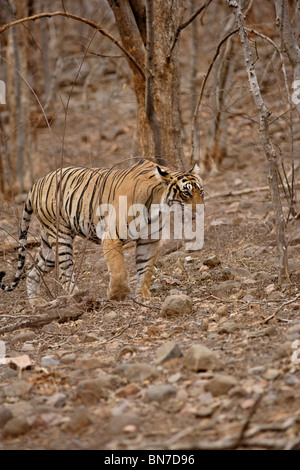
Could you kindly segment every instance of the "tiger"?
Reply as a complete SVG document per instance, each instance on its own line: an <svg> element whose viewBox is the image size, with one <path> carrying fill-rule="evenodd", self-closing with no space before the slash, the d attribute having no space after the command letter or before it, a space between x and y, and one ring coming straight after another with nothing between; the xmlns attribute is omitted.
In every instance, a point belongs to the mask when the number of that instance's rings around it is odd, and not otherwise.
<svg viewBox="0 0 300 470"><path fill-rule="evenodd" d="M53 270L57 260L60 284L67 293L71 294L79 290L74 277L73 244L75 236L88 239L97 244L102 243L103 252L109 273L107 296L110 300L123 300L130 294L129 279L124 257L123 249L126 242L133 240L136 246L135 260L136 268L136 294L144 298L151 298L150 287L155 263L157 259L161 236L162 224L158 225L158 237L141 237L138 232L123 234L124 224L127 229L133 219L128 208L136 203L150 210L153 205L165 204L169 207L188 204L193 214L198 204L204 204L203 188L199 168L197 164L189 171L172 170L165 166L161 166L148 159L142 159L124 169L108 168L87 168L76 166L56 169L35 182L28 194L23 210L20 226L17 269L10 285L4 284L3 279L6 273L0 271L0 288L5 291L13 291L18 285L24 271L27 237L32 215L37 217L41 228L40 247L33 264L27 271L26 281L28 300L33 307L47 302L40 292L40 287L43 276ZM120 217L120 201L126 197L128 214L122 227ZM98 209L112 207L115 211L115 225L111 224L112 217L108 216L109 211ZM110 236L111 231L115 231L115 236Z"/></svg>

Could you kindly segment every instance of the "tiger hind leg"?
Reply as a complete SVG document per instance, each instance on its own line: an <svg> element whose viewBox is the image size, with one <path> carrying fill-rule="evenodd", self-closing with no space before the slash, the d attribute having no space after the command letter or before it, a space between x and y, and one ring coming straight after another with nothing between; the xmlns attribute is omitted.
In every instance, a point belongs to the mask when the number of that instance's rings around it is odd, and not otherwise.
<svg viewBox="0 0 300 470"><path fill-rule="evenodd" d="M154 267L157 257L159 245L159 240L142 239L137 242L136 249L136 259L137 281L136 294L146 298L151 298L150 287L151 281L153 273Z"/></svg>
<svg viewBox="0 0 300 470"><path fill-rule="evenodd" d="M27 274L26 280L28 297L30 304L33 306L41 305L47 303L45 299L40 296L40 288L41 280L43 275L49 272L54 268L55 264L55 255L50 245L48 236L43 227L41 230L41 242L40 249L36 257L35 263L32 268Z"/></svg>
<svg viewBox="0 0 300 470"><path fill-rule="evenodd" d="M58 256L59 274L59 281L61 285L65 292L69 294L75 293L78 289L75 285L74 273L73 252L73 238L71 235L63 234L59 234L57 239L53 239L52 245L52 249L56 251L56 243L57 245Z"/></svg>

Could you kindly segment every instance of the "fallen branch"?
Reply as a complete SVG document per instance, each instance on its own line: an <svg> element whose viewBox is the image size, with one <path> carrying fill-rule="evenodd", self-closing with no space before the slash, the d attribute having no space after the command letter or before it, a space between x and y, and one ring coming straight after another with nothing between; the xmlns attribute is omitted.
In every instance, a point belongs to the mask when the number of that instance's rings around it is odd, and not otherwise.
<svg viewBox="0 0 300 470"><path fill-rule="evenodd" d="M42 310L46 313L34 313L25 319L21 319L14 323L0 328L0 334L2 334L26 328L39 328L54 321L61 323L72 320L76 320L86 311L87 303L86 301L79 304L72 298L71 303L69 297L65 296L54 300L43 306L36 308L37 311Z"/></svg>
<svg viewBox="0 0 300 470"><path fill-rule="evenodd" d="M278 307L274 313L270 315L266 318L260 322L258 323L263 324L268 323L268 321L269 321L275 317L276 317L280 310L287 305L288 305L294 302L298 299L299 299L300 295L299 293L297 296L290 300L285 302L279 307ZM285 321L287 320L281 319L278 320Z"/></svg>

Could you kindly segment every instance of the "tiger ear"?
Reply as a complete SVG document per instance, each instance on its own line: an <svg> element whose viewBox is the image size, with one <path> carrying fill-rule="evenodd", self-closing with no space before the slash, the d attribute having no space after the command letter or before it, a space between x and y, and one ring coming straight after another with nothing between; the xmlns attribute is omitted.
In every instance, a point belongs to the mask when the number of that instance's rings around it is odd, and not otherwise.
<svg viewBox="0 0 300 470"><path fill-rule="evenodd" d="M161 181L168 184L172 179L172 177L170 173L164 169L160 167L157 165L155 173L156 178Z"/></svg>
<svg viewBox="0 0 300 470"><path fill-rule="evenodd" d="M197 163L196 162L191 170L190 169L188 173L193 173L191 174L199 175L200 173L200 169Z"/></svg>

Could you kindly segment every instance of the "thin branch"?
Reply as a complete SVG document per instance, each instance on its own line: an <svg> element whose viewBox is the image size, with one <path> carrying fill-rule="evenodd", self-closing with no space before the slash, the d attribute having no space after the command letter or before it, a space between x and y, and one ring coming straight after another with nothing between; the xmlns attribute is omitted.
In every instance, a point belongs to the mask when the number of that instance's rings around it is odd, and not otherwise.
<svg viewBox="0 0 300 470"><path fill-rule="evenodd" d="M128 58L136 67L139 71L143 78L145 79L145 75L143 70L141 66L132 55L129 51L127 51L119 41L113 36L105 30L99 25L93 21L83 17L64 11L57 11L55 12L49 12L41 13L27 17L16 20L12 22L6 24L0 27L0 33L2 33L11 27L29 21L33 21L37 20L41 18L51 18L57 16L61 16L85 23L95 29L103 35L109 39L118 47L122 50L122 51Z"/></svg>
<svg viewBox="0 0 300 470"><path fill-rule="evenodd" d="M230 32L224 37L222 39L219 43L217 47L216 51L209 65L207 72L204 76L202 82L196 107L194 112L191 129L191 162L193 162L194 152L194 138L195 126L198 113L200 105L203 95L205 86L213 66L220 52L222 46L231 36L239 31L238 27L237 29L234 30Z"/></svg>
<svg viewBox="0 0 300 470"><path fill-rule="evenodd" d="M169 61L171 57L174 48L178 39L180 32L190 24L202 11L208 7L212 0L206 0L191 16L188 20L178 26L170 51L167 57L167 61Z"/></svg>

